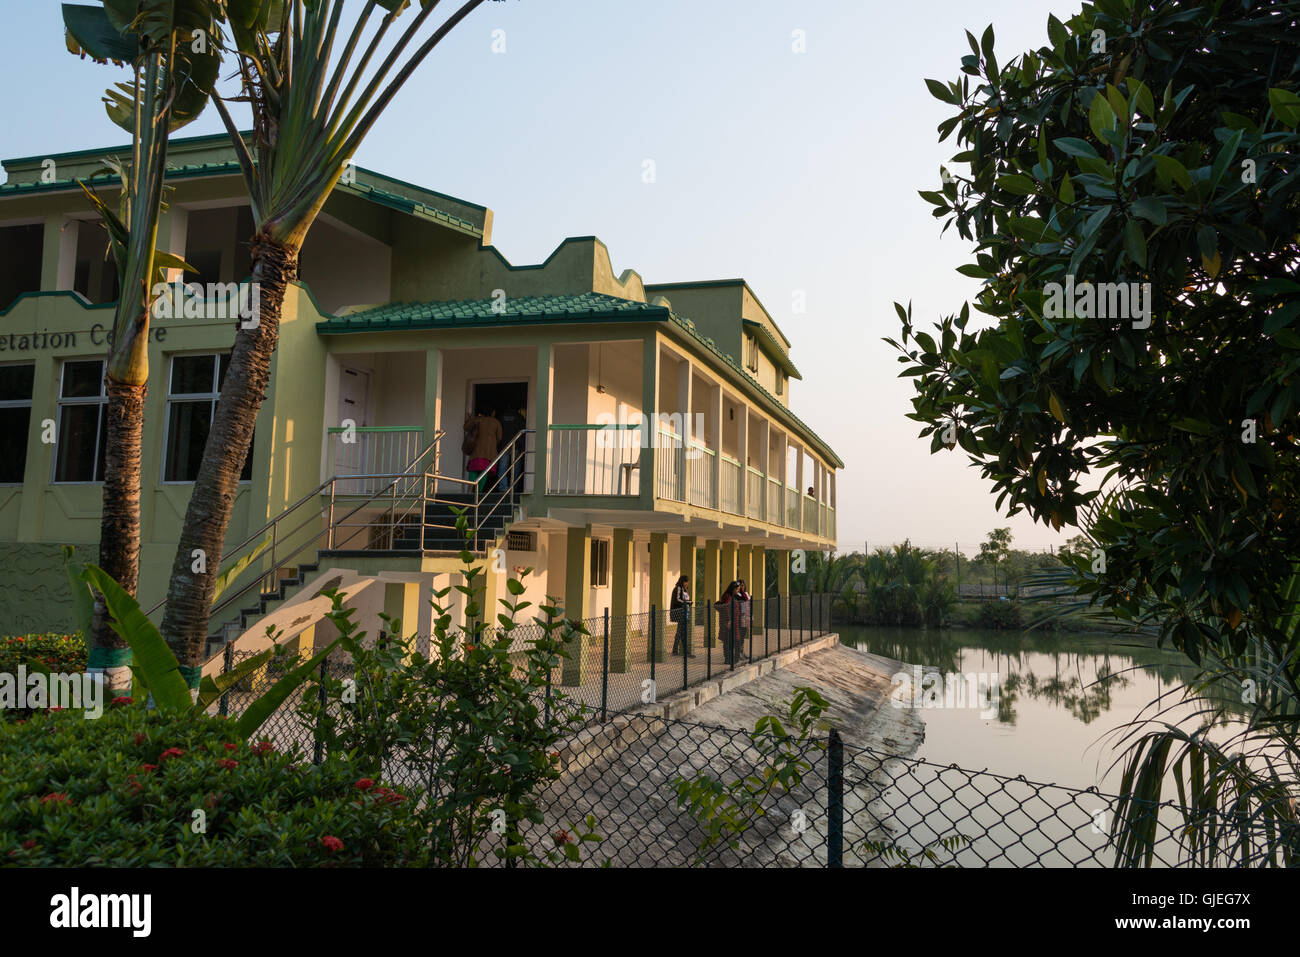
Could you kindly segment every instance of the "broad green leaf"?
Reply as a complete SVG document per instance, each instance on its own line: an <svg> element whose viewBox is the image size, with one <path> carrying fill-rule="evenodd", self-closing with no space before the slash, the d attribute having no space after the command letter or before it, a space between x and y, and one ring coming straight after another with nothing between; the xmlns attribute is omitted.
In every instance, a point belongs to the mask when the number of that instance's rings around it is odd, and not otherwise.
<svg viewBox="0 0 1300 957"><path fill-rule="evenodd" d="M271 715L275 713L288 697L311 676L320 664L341 641L341 637L335 640L309 660L281 678L266 692L253 701L240 717L236 725L238 733L245 738L251 737Z"/></svg>
<svg viewBox="0 0 1300 957"><path fill-rule="evenodd" d="M187 683L179 672L179 663L157 629L142 612L136 600L126 593L114 579L96 565L86 565L82 578L103 596L111 617L110 626L131 648L133 665L161 712L177 715L188 712L193 704Z"/></svg>

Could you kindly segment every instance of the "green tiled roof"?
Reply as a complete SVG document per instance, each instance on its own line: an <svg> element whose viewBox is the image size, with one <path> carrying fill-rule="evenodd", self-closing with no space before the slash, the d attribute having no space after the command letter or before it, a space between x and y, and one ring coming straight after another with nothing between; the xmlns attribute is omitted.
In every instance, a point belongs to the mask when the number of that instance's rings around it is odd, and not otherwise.
<svg viewBox="0 0 1300 957"><path fill-rule="evenodd" d="M472 325L488 326L582 320L649 320L666 319L669 313L666 308L592 292L578 294L508 298L501 300L485 299L412 303L392 303L328 319L317 324L317 331L322 334L428 329Z"/></svg>
<svg viewBox="0 0 1300 957"><path fill-rule="evenodd" d="M766 341L769 346L768 352L769 356L777 366L783 369L789 377L802 380L802 376L786 352L782 344L778 342L767 327L761 323L746 319L742 319L743 326L749 329Z"/></svg>
<svg viewBox="0 0 1300 957"><path fill-rule="evenodd" d="M483 230L472 223L431 206L363 182L355 182L350 184L338 183L335 188L411 215L430 220L481 239ZM220 163L196 164L168 167L167 179L236 174L242 172L237 161ZM10 183L0 184L0 198L17 194L23 195L49 191L73 189L78 185L75 177L44 182ZM83 178L89 183L98 184L108 183L117 180L116 174L106 173Z"/></svg>
<svg viewBox="0 0 1300 957"><path fill-rule="evenodd" d="M665 307L591 292L581 294L507 298L493 311L497 300L487 299L386 304L317 322L317 333L324 335L373 332L407 331L474 326L482 327L579 321L667 321L733 373L750 389L766 400L769 412L799 429L837 469L845 465L831 448L809 427L743 369L735 358L718 348L713 339L700 334L691 320L671 312Z"/></svg>

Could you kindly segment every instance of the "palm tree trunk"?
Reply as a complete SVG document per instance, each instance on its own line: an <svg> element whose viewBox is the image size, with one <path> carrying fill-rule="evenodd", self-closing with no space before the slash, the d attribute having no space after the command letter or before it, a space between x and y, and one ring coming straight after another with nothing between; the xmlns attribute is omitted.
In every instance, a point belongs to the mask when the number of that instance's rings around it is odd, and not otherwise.
<svg viewBox="0 0 1300 957"><path fill-rule="evenodd" d="M258 322L247 330L240 324L195 485L189 503L169 583L162 633L178 659L193 688L197 686L225 535L230 521L242 467L248 453L255 424L269 382L271 363L277 343L279 323L287 285L298 276L298 247L279 243L262 234L253 239L253 293L259 297Z"/></svg>
<svg viewBox="0 0 1300 957"><path fill-rule="evenodd" d="M141 542L140 519L140 490L144 403L147 385L118 381L110 374L107 379L105 468L99 556L99 565L132 596L137 594ZM121 690L130 687L129 673L116 666L119 654L129 646L109 627L109 619L102 595L95 594L94 621L90 643L92 666L104 667L106 687L110 690Z"/></svg>

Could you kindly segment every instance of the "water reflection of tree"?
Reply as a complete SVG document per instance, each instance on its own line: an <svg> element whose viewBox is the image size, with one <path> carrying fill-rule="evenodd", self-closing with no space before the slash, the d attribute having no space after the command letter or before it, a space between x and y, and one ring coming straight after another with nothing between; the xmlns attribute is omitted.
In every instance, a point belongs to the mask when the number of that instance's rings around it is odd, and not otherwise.
<svg viewBox="0 0 1300 957"><path fill-rule="evenodd" d="M1060 707L1084 724L1090 724L1114 707L1114 693L1133 684L1132 673L1138 671L1153 677L1161 688L1161 695L1180 692L1192 671L1184 656L1140 636L1090 635L1031 631L1022 633L976 629L951 630L862 627L842 629L842 639L851 646L909 664L917 664L949 674L965 674L970 652L989 654L993 659L993 669L1002 674L997 721L1012 727L1016 722L1015 702L1020 695ZM1056 672L1048 678L1034 672L1028 662L1032 655L1051 656ZM1226 708L1240 710L1240 703L1229 688L1216 695Z"/></svg>

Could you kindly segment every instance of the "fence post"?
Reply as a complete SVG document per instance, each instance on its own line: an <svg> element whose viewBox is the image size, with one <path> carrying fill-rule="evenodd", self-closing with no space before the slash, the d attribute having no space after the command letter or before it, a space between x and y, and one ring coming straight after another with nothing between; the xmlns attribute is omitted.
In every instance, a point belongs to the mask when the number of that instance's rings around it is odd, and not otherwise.
<svg viewBox="0 0 1300 957"><path fill-rule="evenodd" d="M711 678L712 668L712 658L713 636L712 631L713 625L712 602L706 599L704 603L706 622L706 652L707 650L706 678Z"/></svg>
<svg viewBox="0 0 1300 957"><path fill-rule="evenodd" d="M751 596L748 602L748 619L749 623L748 628L748 660L752 665L753 659L753 648L754 612L753 600Z"/></svg>
<svg viewBox="0 0 1300 957"><path fill-rule="evenodd" d="M233 643L227 642L223 649L223 674L229 674L233 667ZM228 703L228 698L229 692L225 691L221 697L219 707L219 714L223 717L227 717L229 712Z"/></svg>
<svg viewBox="0 0 1300 957"><path fill-rule="evenodd" d="M683 690L687 687L689 680L688 666L690 649L692 642L687 639L687 631L683 626L690 620L690 607L688 602L682 606L681 614L686 621L676 623L678 631L682 634L682 662Z"/></svg>
<svg viewBox="0 0 1300 957"><path fill-rule="evenodd" d="M775 595L776 607L776 612L777 652L781 652L781 638L782 618L781 597L779 592Z"/></svg>
<svg viewBox="0 0 1300 957"><path fill-rule="evenodd" d="M610 612L607 607L604 611L604 618L602 664L601 717L602 722L607 721L607 705L609 662Z"/></svg>
<svg viewBox="0 0 1300 957"><path fill-rule="evenodd" d="M828 763L828 794L827 867L832 868L843 868L843 744L838 731L832 728L829 736Z"/></svg>
<svg viewBox="0 0 1300 957"><path fill-rule="evenodd" d="M552 655L548 651L548 667L546 675L546 679L544 703L544 724L549 725L550 707L552 684L551 673L553 669ZM546 632L547 640L550 641L553 633L553 616L549 611L547 614L547 628Z"/></svg>
<svg viewBox="0 0 1300 957"><path fill-rule="evenodd" d="M319 669L319 680L318 703L321 710L318 714L314 745L313 763L317 766L323 764L324 750L324 743L321 726L327 704L325 681L327 674L327 659L322 659Z"/></svg>
<svg viewBox="0 0 1300 957"><path fill-rule="evenodd" d="M729 620L728 633L726 638L730 661L730 670L735 671L736 659L736 610L738 603L733 592L732 599L728 602L729 614Z"/></svg>
<svg viewBox="0 0 1300 957"><path fill-rule="evenodd" d="M655 683L656 663L656 605L650 604L649 641L650 677L652 688L656 687ZM657 702L657 689L655 694Z"/></svg>

